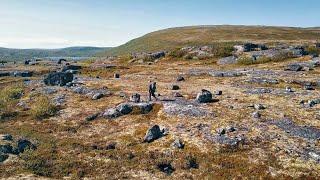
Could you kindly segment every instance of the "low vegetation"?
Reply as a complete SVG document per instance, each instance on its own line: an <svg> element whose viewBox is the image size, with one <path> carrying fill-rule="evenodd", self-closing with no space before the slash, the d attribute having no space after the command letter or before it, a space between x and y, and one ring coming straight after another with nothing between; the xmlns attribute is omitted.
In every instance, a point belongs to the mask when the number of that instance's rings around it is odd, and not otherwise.
<svg viewBox="0 0 320 180"><path fill-rule="evenodd" d="M49 98L45 96L41 96L37 98L35 103L32 107L31 110L31 114L34 118L40 120L49 117L53 116L57 113L58 109L55 105L53 105Z"/></svg>
<svg viewBox="0 0 320 180"><path fill-rule="evenodd" d="M173 28L153 32L139 38L133 40L121 46L113 48L102 53L100 53L101 56L120 55L128 54L134 52L154 52L164 50L173 50L177 47L211 45L209 44L220 42L249 41L267 41L265 42L282 41L313 41L319 39L319 29L300 28L284 27L254 26L226 26L196 26Z"/></svg>
<svg viewBox="0 0 320 180"><path fill-rule="evenodd" d="M0 90L0 120L4 119L9 118L16 115L16 106L18 102L18 100L23 94L23 87L20 85L10 85L12 86L7 86Z"/></svg>
<svg viewBox="0 0 320 180"><path fill-rule="evenodd" d="M279 55L276 55L278 56L272 58L270 57L265 57L267 56L260 57L257 59L251 58L253 57L244 56L240 57L237 62L240 65L246 65L261 64L271 62L279 62L287 60L291 58L293 56L289 53L283 53Z"/></svg>

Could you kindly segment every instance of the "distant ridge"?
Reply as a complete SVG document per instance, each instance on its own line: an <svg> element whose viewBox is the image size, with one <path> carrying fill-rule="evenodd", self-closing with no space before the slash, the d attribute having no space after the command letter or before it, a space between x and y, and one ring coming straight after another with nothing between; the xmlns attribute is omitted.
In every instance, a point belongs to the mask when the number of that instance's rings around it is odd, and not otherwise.
<svg viewBox="0 0 320 180"><path fill-rule="evenodd" d="M70 47L58 49L19 49L1 48L0 46L0 60L11 61L19 61L32 58L56 57L90 57L94 56L99 53L103 52L111 48L107 47L95 47L79 46L77 47Z"/></svg>
<svg viewBox="0 0 320 180"><path fill-rule="evenodd" d="M134 52L144 52L165 50L169 50L177 47L191 45L206 45L214 42L223 41L311 41L320 40L320 28L316 27L305 28L295 27L262 26L227 25L201 25L199 26L191 26L170 28L153 32L132 40L120 46L108 50L100 54L101 56L122 55Z"/></svg>

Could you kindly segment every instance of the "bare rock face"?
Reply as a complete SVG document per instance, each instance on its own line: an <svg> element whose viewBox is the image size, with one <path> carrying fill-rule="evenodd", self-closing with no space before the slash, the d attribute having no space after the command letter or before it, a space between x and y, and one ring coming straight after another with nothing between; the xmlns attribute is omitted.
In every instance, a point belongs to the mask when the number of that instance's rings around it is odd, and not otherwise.
<svg viewBox="0 0 320 180"><path fill-rule="evenodd" d="M203 89L200 93L199 92L196 98L196 100L200 103L208 103L213 101L213 97L211 92L207 90Z"/></svg>
<svg viewBox="0 0 320 180"><path fill-rule="evenodd" d="M45 77L44 82L46 85L55 86L64 86L68 83L73 81L73 75L72 73L58 72L54 72L49 74Z"/></svg>
<svg viewBox="0 0 320 180"><path fill-rule="evenodd" d="M163 136L163 132L161 131L159 126L157 125L155 125L149 129L146 134L144 138L144 142L150 143L157 139L158 139Z"/></svg>

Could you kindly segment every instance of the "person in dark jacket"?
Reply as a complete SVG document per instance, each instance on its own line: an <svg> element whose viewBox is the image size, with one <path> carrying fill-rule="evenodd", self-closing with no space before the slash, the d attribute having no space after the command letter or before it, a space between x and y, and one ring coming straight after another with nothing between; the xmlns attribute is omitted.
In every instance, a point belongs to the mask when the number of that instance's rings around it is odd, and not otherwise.
<svg viewBox="0 0 320 180"><path fill-rule="evenodd" d="M156 90L156 82L150 82L149 87L149 101L153 100L152 99L153 96L156 100L158 100L155 94Z"/></svg>

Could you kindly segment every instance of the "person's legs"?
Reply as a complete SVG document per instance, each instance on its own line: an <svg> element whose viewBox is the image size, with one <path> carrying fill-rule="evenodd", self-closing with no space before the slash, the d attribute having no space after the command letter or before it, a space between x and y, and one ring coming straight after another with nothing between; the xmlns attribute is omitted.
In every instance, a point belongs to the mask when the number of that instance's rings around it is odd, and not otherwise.
<svg viewBox="0 0 320 180"><path fill-rule="evenodd" d="M153 100L152 99L151 100L152 92L149 91L149 101Z"/></svg>
<svg viewBox="0 0 320 180"><path fill-rule="evenodd" d="M152 96L157 100L158 100L154 92L152 92Z"/></svg>

